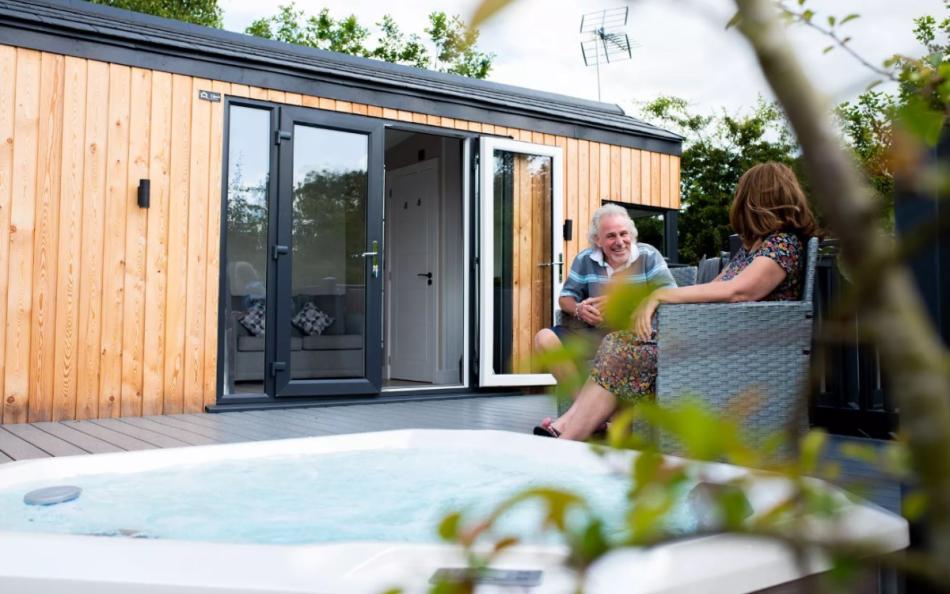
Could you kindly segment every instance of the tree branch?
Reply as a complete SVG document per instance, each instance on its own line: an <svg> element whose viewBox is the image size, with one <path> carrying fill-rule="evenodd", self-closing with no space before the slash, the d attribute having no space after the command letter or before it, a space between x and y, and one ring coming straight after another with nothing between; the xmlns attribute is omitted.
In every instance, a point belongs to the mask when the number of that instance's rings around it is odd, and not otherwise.
<svg viewBox="0 0 950 594"><path fill-rule="evenodd" d="M913 466L929 502L930 547L936 559L950 559L950 386L950 377L945 364L948 356L930 322L909 273L900 265L878 266L890 259L894 244L879 231L869 190L861 180L850 159L842 150L828 117L828 112L795 58L783 29L779 26L776 8L767 0L736 0L741 16L739 28L753 47L765 76L786 112L803 150L804 161L815 196L827 216L829 227L839 239L844 259L853 270L876 270L877 282L865 295L861 316L872 333L901 411L903 428L907 435Z"/></svg>

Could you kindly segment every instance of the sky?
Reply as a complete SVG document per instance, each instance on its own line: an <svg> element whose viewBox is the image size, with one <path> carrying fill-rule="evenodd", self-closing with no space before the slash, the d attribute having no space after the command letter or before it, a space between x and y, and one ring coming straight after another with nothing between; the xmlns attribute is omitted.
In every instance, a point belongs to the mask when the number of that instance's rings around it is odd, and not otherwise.
<svg viewBox="0 0 950 594"><path fill-rule="evenodd" d="M598 10L630 6L629 20L626 31L634 45L632 60L601 66L601 101L619 104L631 115L637 115L638 105L664 94L685 98L696 113L713 113L723 109L732 114L746 110L762 96L769 100L772 96L745 41L733 30L724 29L735 10L730 0L635 0L626 4L620 0L518 0L481 27L480 49L497 54L488 80L594 100L598 98L596 69L584 66L581 54L579 27L582 14ZM940 18L946 14L942 0L808 0L807 4L823 22L829 14L841 18L852 12L862 15L841 30L854 38L849 45L870 63L878 65L892 53L919 55L921 51L912 34L913 18L927 14ZM878 77L839 49L822 54L830 40L803 25L790 28L790 36L815 83L830 103L852 99ZM365 26L375 23L388 11L404 31L422 34L429 12L440 10L469 19L480 0L407 0L396 5L378 0L296 0L297 6L314 15L325 5L336 19L353 13ZM253 20L277 11L258 0L218 0L224 12L224 28L240 32Z"/></svg>

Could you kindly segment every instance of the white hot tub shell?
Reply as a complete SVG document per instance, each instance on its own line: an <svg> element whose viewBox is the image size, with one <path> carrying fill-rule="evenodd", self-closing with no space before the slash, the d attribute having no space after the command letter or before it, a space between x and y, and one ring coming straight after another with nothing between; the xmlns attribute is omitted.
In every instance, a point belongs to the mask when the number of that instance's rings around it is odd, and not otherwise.
<svg viewBox="0 0 950 594"><path fill-rule="evenodd" d="M0 532L0 592L31 594L199 594L380 593L397 586L408 592L425 592L436 568L465 566L459 550L449 545L365 542L306 545L255 545L12 532ZM85 475L134 473L183 465L287 455L462 446L487 453L513 452L555 463L605 464L586 444L497 431L401 430L397 431L45 459L10 463L0 467L0 490L42 480L54 484L75 481ZM587 577L585 593L622 593L751 592L786 583L828 569L828 562L816 554L803 567L785 546L757 539L723 534L682 540L647 549L618 549L597 563ZM873 505L853 503L833 523L816 526L820 531L853 541L872 542L881 552L901 550L909 544L907 521ZM534 594L572 593L575 577L563 566L566 550L556 546L517 546L498 559L495 568L543 570L542 585L526 590ZM754 509L781 495L772 483L750 493ZM709 464L707 476L726 478L747 470L720 464ZM613 463L626 465L636 452L615 452ZM479 586L480 594L512 591L490 586Z"/></svg>

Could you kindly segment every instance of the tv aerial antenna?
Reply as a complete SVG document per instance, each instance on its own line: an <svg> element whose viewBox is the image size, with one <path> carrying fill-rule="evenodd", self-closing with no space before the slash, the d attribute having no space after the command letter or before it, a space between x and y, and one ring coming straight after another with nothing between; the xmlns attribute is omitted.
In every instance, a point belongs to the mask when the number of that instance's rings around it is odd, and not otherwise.
<svg viewBox="0 0 950 594"><path fill-rule="evenodd" d="M629 7L606 9L582 15L580 30L582 38L580 43L584 60L585 66L595 65L597 73L598 102L601 98L600 65L632 59L631 43L627 34L623 29L627 24Z"/></svg>

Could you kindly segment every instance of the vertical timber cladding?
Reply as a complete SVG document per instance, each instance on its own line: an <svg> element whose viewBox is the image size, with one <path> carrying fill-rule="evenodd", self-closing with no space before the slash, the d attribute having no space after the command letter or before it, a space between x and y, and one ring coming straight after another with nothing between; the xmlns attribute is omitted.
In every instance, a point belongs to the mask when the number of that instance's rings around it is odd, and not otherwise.
<svg viewBox="0 0 950 594"><path fill-rule="evenodd" d="M590 213L606 199L665 208L679 208L679 157L507 127L203 79L0 45L0 344L0 388L3 423L199 412L216 399L217 325L224 103L199 100L200 89L229 95L509 137L528 142L561 147L564 155L564 217L574 221L574 238L564 244L567 265L586 244ZM518 246L543 244L545 231L530 214L542 211L541 187L525 185ZM532 287L520 297L518 310L535 317L516 329L548 324L534 304L545 289L540 272L533 269L521 282ZM151 180L151 204L149 209L138 208L135 197L139 179Z"/></svg>

